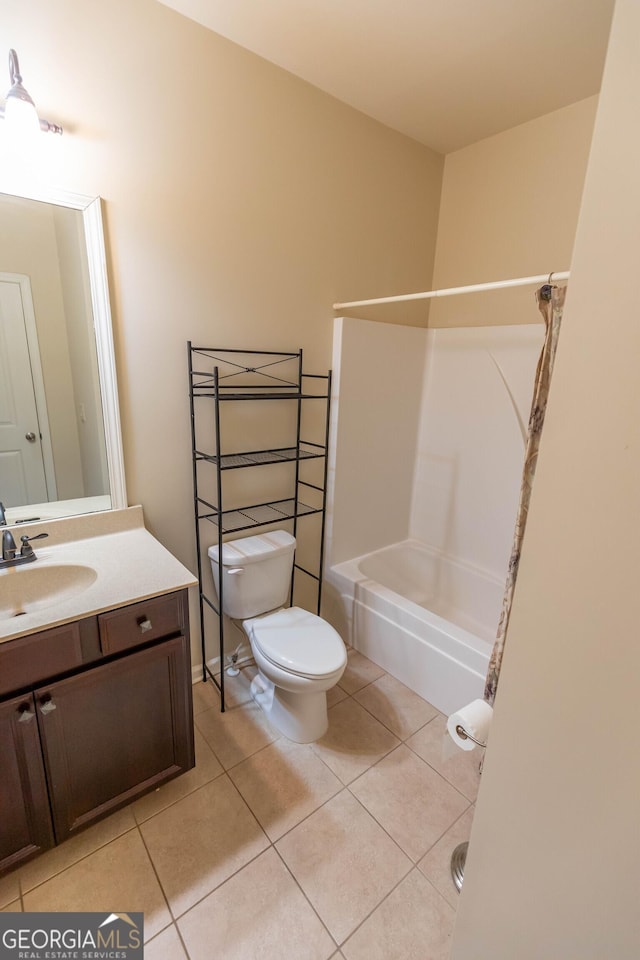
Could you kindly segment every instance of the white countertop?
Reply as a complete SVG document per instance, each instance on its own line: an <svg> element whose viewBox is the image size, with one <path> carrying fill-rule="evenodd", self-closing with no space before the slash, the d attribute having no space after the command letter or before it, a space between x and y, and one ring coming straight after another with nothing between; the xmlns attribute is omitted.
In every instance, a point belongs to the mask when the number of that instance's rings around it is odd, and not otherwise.
<svg viewBox="0 0 640 960"><path fill-rule="evenodd" d="M9 527L18 545L20 536L25 532L30 536L47 531L49 538L32 544L38 558L32 563L0 570L0 610L4 586L7 594L8 578L20 577L23 571L68 565L87 566L96 572L95 580L76 594L53 601L49 600L19 616L0 618L0 643L85 617L197 584L196 578L145 529L141 506L125 509L13 527Z"/></svg>

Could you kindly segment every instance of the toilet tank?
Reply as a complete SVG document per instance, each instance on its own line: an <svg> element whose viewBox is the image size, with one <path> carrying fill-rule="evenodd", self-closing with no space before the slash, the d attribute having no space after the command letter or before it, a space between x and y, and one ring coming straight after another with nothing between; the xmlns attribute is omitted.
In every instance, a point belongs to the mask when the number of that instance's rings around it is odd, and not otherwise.
<svg viewBox="0 0 640 960"><path fill-rule="evenodd" d="M282 529L263 534L229 541L222 544L222 610L231 618L244 619L257 616L285 605L288 600L296 541L292 535ZM212 566L214 585L217 593L220 567L218 545L213 545L208 551Z"/></svg>

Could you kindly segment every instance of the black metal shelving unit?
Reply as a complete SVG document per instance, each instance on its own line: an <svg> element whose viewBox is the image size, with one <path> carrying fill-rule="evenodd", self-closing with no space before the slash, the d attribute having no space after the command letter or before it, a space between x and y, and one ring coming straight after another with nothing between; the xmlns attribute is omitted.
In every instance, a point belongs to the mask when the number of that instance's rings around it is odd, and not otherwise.
<svg viewBox="0 0 640 960"><path fill-rule="evenodd" d="M210 679L220 692L221 710L225 710L225 666L222 567L220 562L216 598L209 596L203 578L203 568L207 569L210 538L203 535L204 524L213 524L220 558L226 536L274 524L290 523L293 536L297 537L299 519L320 514L320 525L317 573L294 562L290 592L292 603L297 570L316 581L318 615L321 608L328 465L328 443L330 420L331 374L308 374L303 372L303 350L289 352L200 347L188 341L188 358L195 523L203 679ZM223 452L221 436L225 405L231 403L250 404L253 417L259 416L256 409L269 410L268 401L286 401L294 405L295 434L288 445L247 451ZM289 463L293 476L285 483L284 498L225 508L224 472ZM303 411L307 401L324 402L324 415L315 419L322 427L322 442L301 439ZM207 664L205 607L217 615L218 629L219 679ZM313 482L301 476L301 464L320 460L321 481ZM213 406L213 422L204 430L199 428L202 404ZM315 499L316 505L304 502L299 495L305 491L315 491L308 499Z"/></svg>

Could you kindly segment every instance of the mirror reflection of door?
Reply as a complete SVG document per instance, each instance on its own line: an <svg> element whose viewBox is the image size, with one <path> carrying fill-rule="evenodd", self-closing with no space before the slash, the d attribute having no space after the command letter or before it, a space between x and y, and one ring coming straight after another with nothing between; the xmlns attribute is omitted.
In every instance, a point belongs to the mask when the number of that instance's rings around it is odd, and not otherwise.
<svg viewBox="0 0 640 960"><path fill-rule="evenodd" d="M44 388L40 363L36 327L29 279L23 276L0 273L0 499L6 507L42 502L56 498L55 479Z"/></svg>
<svg viewBox="0 0 640 960"><path fill-rule="evenodd" d="M16 348L16 323L9 348L0 324L0 424L20 424L10 439L0 439L0 500L8 507L27 507L26 513L12 516L21 520L45 514L43 503L52 502L64 503L63 513L75 512L91 499L91 509L104 509L102 498L109 495L109 479L98 369L91 282L83 211L72 207L0 194L0 281L14 287L13 299L4 293L2 304L5 315L18 315L16 283L20 289L28 347ZM31 425L32 413L19 414L30 381L33 385L37 415L36 427ZM36 447L40 446L39 467L34 463ZM27 367L27 354L31 364L31 375Z"/></svg>

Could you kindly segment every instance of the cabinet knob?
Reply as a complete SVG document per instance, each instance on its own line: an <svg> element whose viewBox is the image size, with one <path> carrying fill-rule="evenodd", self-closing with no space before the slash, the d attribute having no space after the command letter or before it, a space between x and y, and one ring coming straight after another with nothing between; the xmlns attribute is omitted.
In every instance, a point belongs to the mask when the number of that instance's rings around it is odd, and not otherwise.
<svg viewBox="0 0 640 960"><path fill-rule="evenodd" d="M138 625L142 633L147 632L153 629L152 622L147 618L145 617L138 620Z"/></svg>
<svg viewBox="0 0 640 960"><path fill-rule="evenodd" d="M17 722L23 723L27 723L33 720L36 714L31 710L29 705L25 704L19 708L20 715Z"/></svg>
<svg viewBox="0 0 640 960"><path fill-rule="evenodd" d="M50 698L41 702L40 707L40 712L45 716L50 713L57 709L56 705Z"/></svg>

